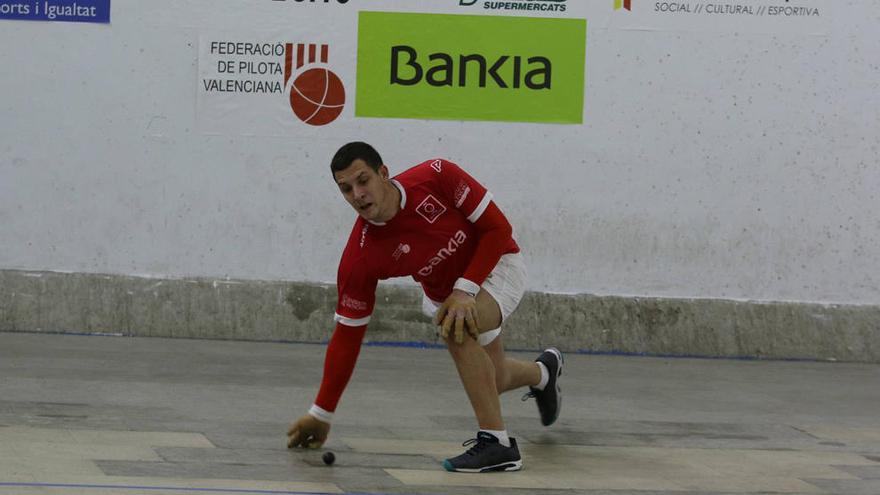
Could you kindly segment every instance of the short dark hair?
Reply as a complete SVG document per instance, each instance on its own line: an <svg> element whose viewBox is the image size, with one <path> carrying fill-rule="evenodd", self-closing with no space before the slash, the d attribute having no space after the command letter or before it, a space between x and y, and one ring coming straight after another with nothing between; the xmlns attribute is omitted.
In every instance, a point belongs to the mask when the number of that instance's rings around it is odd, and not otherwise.
<svg viewBox="0 0 880 495"><path fill-rule="evenodd" d="M351 142L342 146L335 154L331 162L331 173L335 179L335 173L346 169L356 160L361 159L377 173L379 169L383 164L382 159L378 152L370 144L363 142Z"/></svg>

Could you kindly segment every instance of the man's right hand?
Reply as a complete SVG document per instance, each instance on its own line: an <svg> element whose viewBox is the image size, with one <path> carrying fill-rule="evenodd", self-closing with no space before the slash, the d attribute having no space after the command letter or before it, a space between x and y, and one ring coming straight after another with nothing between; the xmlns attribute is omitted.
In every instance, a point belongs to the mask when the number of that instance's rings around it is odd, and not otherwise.
<svg viewBox="0 0 880 495"><path fill-rule="evenodd" d="M479 329L476 322L477 314L476 298L472 295L468 294L461 290L455 289L440 306L434 316L434 323L440 326L440 337L445 341L449 342L450 334L452 334L456 344L463 344L465 332L478 341L479 336Z"/></svg>
<svg viewBox="0 0 880 495"><path fill-rule="evenodd" d="M320 448L324 443L328 436L331 424L319 420L307 413L289 426L288 433L288 448L301 447L315 449Z"/></svg>

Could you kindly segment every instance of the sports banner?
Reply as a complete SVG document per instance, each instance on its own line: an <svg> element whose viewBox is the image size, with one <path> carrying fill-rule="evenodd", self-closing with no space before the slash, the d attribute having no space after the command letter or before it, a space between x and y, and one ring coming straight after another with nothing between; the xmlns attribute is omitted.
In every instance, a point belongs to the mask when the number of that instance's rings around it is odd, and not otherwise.
<svg viewBox="0 0 880 495"><path fill-rule="evenodd" d="M740 0L728 1L706 0L663 1L649 0L606 0L608 6L613 3L614 14L602 22L603 27L631 30L664 31L680 31L749 34L798 34L825 35L830 27L833 8L845 8L833 5L830 0Z"/></svg>
<svg viewBox="0 0 880 495"><path fill-rule="evenodd" d="M645 32L753 33L792 36L824 34L830 24L830 0L783 0L685 1L609 0L578 2L571 0L419 0L385 0L383 11L359 11L353 2L322 4L273 4L279 15L297 19L284 29L200 32L197 89L197 126L201 133L268 136L315 135L322 129L372 125L379 119L407 119L577 124L590 120L590 102L609 96L594 93L601 85L586 85L587 77L604 77L592 67L613 49L632 51L641 48L620 43L639 43ZM1 0L7 14L12 11L9 0ZM18 2L17 12L34 8ZM587 45L587 25L593 42ZM323 29L331 21L335 29Z"/></svg>
<svg viewBox="0 0 880 495"><path fill-rule="evenodd" d="M371 117L564 123L575 124L583 122L586 21L582 19L563 19L462 15L373 12L359 12L356 117Z"/></svg>
<svg viewBox="0 0 880 495"><path fill-rule="evenodd" d="M110 23L110 0L0 0L0 19L65 22L100 23Z"/></svg>
<svg viewBox="0 0 880 495"><path fill-rule="evenodd" d="M231 134L275 136L300 134L314 128L334 124L348 109L351 97L348 93L351 77L349 72L338 68L353 67L353 53L346 53L331 39L315 35L311 38L291 32L268 35L261 33L252 36L217 32L200 34L199 47L199 73L197 87L197 103L198 125L201 132L208 134Z"/></svg>

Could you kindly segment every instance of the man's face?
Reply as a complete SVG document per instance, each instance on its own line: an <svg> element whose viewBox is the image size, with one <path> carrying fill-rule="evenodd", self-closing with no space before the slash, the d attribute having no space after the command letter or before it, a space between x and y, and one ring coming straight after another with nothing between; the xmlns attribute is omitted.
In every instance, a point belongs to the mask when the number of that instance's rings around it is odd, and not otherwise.
<svg viewBox="0 0 880 495"><path fill-rule="evenodd" d="M384 164L379 168L378 173L362 160L358 159L345 169L334 173L334 177L341 192L346 200L355 210L364 219L376 222L382 222L383 208L387 209L386 200L387 191L385 184L388 178L388 169Z"/></svg>

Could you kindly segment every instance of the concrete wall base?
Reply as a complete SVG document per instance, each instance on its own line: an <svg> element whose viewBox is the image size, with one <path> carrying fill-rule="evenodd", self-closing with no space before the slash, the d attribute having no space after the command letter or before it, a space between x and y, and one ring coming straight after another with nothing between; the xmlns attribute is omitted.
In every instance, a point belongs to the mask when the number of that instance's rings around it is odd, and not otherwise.
<svg viewBox="0 0 880 495"><path fill-rule="evenodd" d="M505 325L505 344L510 349L537 350L552 344L568 351L657 355L880 362L880 306L870 306L751 302L709 299L669 299L528 293L517 311ZM323 342L329 339L336 299L335 286L303 283L200 279L156 279L114 275L0 270L0 331L23 332L98 333L140 336L309 342ZM434 328L420 310L421 292L418 288L380 285L376 309L366 338L371 342L440 344Z"/></svg>

